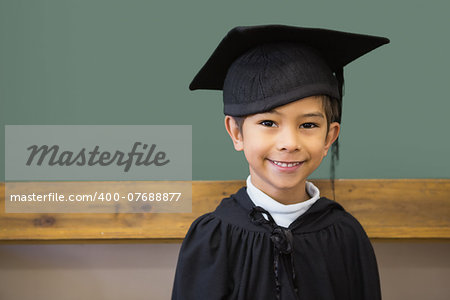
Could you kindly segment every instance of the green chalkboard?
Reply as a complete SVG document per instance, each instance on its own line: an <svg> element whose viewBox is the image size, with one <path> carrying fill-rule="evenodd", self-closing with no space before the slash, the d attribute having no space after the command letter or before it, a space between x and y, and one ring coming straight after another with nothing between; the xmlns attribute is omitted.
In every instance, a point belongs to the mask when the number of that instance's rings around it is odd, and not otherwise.
<svg viewBox="0 0 450 300"><path fill-rule="evenodd" d="M337 167L337 178L450 178L450 105L448 89L450 82L450 40L448 32L450 2L446 1L345 1L197 1L39 0L0 0L0 110L1 126L0 168L4 171L4 124L175 124L193 125L193 180L245 179L248 171L243 154L234 151L223 125L221 93L212 91L189 92L187 85L227 31L236 25L281 24L326 28L385 36L391 39L390 44L349 65L345 71L346 83L341 141L341 159ZM330 161L326 160L312 178L328 178Z"/></svg>

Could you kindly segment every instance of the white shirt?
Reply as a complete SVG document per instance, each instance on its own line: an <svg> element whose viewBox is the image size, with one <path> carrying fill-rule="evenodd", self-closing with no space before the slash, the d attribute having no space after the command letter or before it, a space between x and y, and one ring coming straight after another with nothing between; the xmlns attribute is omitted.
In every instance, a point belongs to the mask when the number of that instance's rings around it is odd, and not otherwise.
<svg viewBox="0 0 450 300"><path fill-rule="evenodd" d="M298 203L287 205L280 203L269 196L253 185L251 181L251 176L249 175L246 182L247 186L247 193L254 204L263 208L268 211L273 218L277 225L282 226L286 228L300 216L306 212L320 197L320 192L318 188L310 182L306 181L306 191L311 198L308 200ZM266 219L268 218L264 215Z"/></svg>

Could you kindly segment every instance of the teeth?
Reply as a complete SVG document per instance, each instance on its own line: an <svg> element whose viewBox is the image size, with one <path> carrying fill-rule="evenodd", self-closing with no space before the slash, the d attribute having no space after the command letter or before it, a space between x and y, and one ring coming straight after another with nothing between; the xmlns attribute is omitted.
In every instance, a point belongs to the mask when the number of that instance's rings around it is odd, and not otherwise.
<svg viewBox="0 0 450 300"><path fill-rule="evenodd" d="M300 164L299 162L291 163L286 163L274 161L271 161L275 164L282 167L292 167Z"/></svg>

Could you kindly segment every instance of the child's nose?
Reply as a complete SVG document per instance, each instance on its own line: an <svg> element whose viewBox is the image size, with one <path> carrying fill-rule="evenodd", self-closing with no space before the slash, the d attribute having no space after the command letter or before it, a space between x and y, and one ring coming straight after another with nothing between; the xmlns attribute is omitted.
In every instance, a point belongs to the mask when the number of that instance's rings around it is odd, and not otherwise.
<svg viewBox="0 0 450 300"><path fill-rule="evenodd" d="M298 151L300 148L300 140L297 128L293 128L287 127L280 131L280 133L278 139L278 144L277 146L278 150L283 151L291 152Z"/></svg>

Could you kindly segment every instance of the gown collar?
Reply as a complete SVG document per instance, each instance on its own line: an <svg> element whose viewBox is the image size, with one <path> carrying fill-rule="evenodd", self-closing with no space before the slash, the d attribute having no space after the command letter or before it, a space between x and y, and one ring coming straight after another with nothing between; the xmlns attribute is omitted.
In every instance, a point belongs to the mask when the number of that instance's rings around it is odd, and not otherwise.
<svg viewBox="0 0 450 300"><path fill-rule="evenodd" d="M306 190L311 199L295 204L285 205L275 200L253 185L251 181L251 176L249 175L246 182L248 186L246 190L249 197L255 206L260 206L270 213L277 225L288 228L295 220L306 212L320 197L320 191L315 185L310 182L306 181Z"/></svg>

